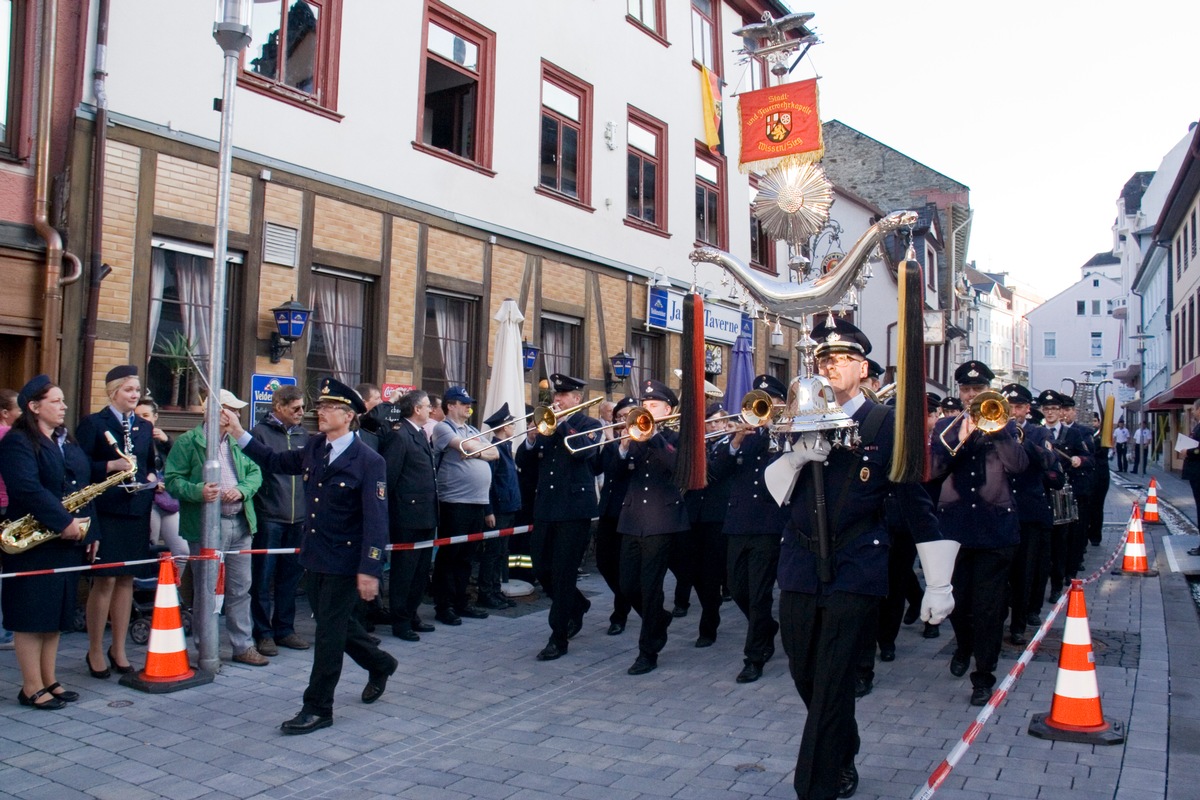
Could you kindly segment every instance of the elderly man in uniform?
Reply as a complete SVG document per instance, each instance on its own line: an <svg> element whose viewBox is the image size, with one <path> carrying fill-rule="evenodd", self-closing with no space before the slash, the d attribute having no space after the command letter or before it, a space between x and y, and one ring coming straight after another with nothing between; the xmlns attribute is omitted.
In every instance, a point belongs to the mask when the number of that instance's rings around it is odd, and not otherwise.
<svg viewBox="0 0 1200 800"><path fill-rule="evenodd" d="M972 685L971 705L982 706L990 699L1002 640L1008 572L1020 537L1020 525L1010 480L1028 467L1028 457L1018 440L1016 423L1010 418L1001 429L988 433L978 429L979 420L969 412L974 399L989 386L994 375L987 365L973 359L959 366L955 373L960 399L968 412L940 421L932 437L932 474L944 476L937 505L942 531L961 544L955 567L956 606L950 617L957 643L950 664L950 672L957 678L965 674L974 655L976 668L970 677Z"/></svg>
<svg viewBox="0 0 1200 800"><path fill-rule="evenodd" d="M882 512L885 496L895 493L910 524L928 583L922 606L922 619L938 623L953 607L950 579L958 544L941 538L928 494L918 484L895 484L887 479L894 448L894 410L871 401L860 392L871 342L860 330L839 319L833 329L815 330L817 368L832 386L838 404L859 426L861 442L855 449L834 449L817 433L804 434L765 471L769 487L778 503L791 499L791 516L783 532L779 567L781 636L793 679L808 712L797 759L794 786L800 800L827 800L854 795L859 781L854 759L860 747L855 712L855 665L888 584L888 545ZM810 461L824 462L830 557L823 565L819 556L815 470L803 467Z"/></svg>
<svg viewBox="0 0 1200 800"><path fill-rule="evenodd" d="M591 440L600 441L600 422L580 409L564 419L559 419L551 436L544 436L534 426L516 455L518 467L536 469L538 480L533 513L534 528L531 540L531 553L535 574L552 601L549 617L551 633L548 643L536 656L541 661L557 659L567 652L568 640L581 630L583 617L592 605L577 588L578 568L590 537L590 522L598 510L595 480L598 448L593 447L571 452L564 440L569 435L594 433L572 440L585 445ZM556 372L550 376L553 392L553 408L556 412L581 405L585 381Z"/></svg>
<svg viewBox="0 0 1200 800"><path fill-rule="evenodd" d="M618 523L618 531L622 536L620 571L622 592L642 618L639 640L639 654L627 673L634 675L645 674L657 668L657 656L667 642L667 630L673 618L664 606L663 584L670 556L673 535L688 528L688 519L681 492L672 483L676 463L678 435L674 430L664 428L661 421L672 414L679 404L674 391L659 381L651 379L641 385L641 405L654 418L656 430L650 438L640 442L625 438L619 444L618 457L625 461L630 471L630 481Z"/></svg>
<svg viewBox="0 0 1200 800"><path fill-rule="evenodd" d="M312 669L301 712L280 726L285 734L305 734L331 725L334 692L341 673L344 652L369 674L360 699L371 704L383 694L388 679L399 665L394 657L378 648L353 614L358 599L369 602L378 595L383 553L389 536L385 462L351 432L351 422L366 409L360 396L351 388L332 378L323 379L317 398L318 435L311 437L303 450L276 452L244 431L235 413L222 408L222 423L246 454L266 472L303 475L308 515L299 559L308 572L307 594L317 624Z"/></svg>
<svg viewBox="0 0 1200 800"><path fill-rule="evenodd" d="M632 606L622 592L620 584L620 557L622 536L616 531L629 484L630 476L629 466L619 453L620 443L627 435L624 425L630 411L639 405L634 397L625 396L614 405L613 416L616 427L611 429L612 439L601 449L597 466L604 479L600 494L595 553L597 568L613 595L613 610L610 616L607 636L619 635L624 632Z"/></svg>

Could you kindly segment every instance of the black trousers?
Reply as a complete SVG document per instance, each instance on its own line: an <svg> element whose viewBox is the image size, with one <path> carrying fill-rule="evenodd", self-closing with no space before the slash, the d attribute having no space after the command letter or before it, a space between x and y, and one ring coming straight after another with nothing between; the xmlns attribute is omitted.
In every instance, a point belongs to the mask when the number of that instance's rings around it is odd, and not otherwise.
<svg viewBox="0 0 1200 800"><path fill-rule="evenodd" d="M690 599L695 580L695 566L694 559L690 551L690 544L692 537L691 530L685 530L670 534L673 538L668 566L669 570L675 578L673 597L675 607L686 609L690 607Z"/></svg>
<svg viewBox="0 0 1200 800"><path fill-rule="evenodd" d="M1117 466L1118 472L1125 472L1128 466L1127 461L1127 443L1115 443L1114 447L1116 454Z"/></svg>
<svg viewBox="0 0 1200 800"><path fill-rule="evenodd" d="M1045 593L1050 560L1051 528L1043 524L1027 522L1021 524L1021 540L1015 552L1010 571L1010 612L1009 631L1024 634L1027 627L1026 618L1030 612L1039 613Z"/></svg>
<svg viewBox="0 0 1200 800"><path fill-rule="evenodd" d="M668 534L649 536L639 536L622 534L620 574L622 592L642 619L639 637L639 652L654 662L667 641L667 629L673 620L670 612L664 608L664 595L663 584L670 556L673 537Z"/></svg>
<svg viewBox="0 0 1200 800"><path fill-rule="evenodd" d="M799 694L808 711L795 769L794 787L799 800L831 800L836 797L841 768L852 765L860 744L855 714L855 665L867 636L868 622L877 619L879 597L841 592L822 597L783 590L780 597L781 636L791 675Z"/></svg>
<svg viewBox="0 0 1200 800"><path fill-rule="evenodd" d="M954 593L956 604L950 618L956 638L956 653L967 657L974 656L976 668L970 676L973 687L991 688L996 684L995 673L1002 642L1004 618L1006 614L1009 568L1015 552L1015 546L997 548L961 548L958 554L953 575Z"/></svg>
<svg viewBox="0 0 1200 800"><path fill-rule="evenodd" d="M507 571L509 536L485 540L479 544L479 568L477 585L480 596L503 594L501 586ZM515 514L496 512L495 517L495 527L498 531L514 527Z"/></svg>
<svg viewBox="0 0 1200 800"><path fill-rule="evenodd" d="M1091 531L1095 514L1094 500L1091 494L1086 495L1076 495L1079 519L1068 526L1067 537L1066 570L1066 578L1075 578L1082 569L1084 556L1087 548L1089 533Z"/></svg>
<svg viewBox="0 0 1200 800"><path fill-rule="evenodd" d="M383 672L391 667L391 657L370 640L366 631L352 613L359 599L356 575L338 575L309 572L307 583L307 593L316 622L316 631L310 680L303 697L305 712L325 716L332 715L334 694L343 667L343 654L348 655L359 666L369 672Z"/></svg>
<svg viewBox="0 0 1200 800"><path fill-rule="evenodd" d="M589 541L590 531L590 519L575 520L551 522L535 520L530 544L534 573L552 602L549 614L551 633L550 640L563 649L567 644L567 627L572 618L581 618L591 604L577 588L578 568Z"/></svg>
<svg viewBox="0 0 1200 800"><path fill-rule="evenodd" d="M620 564L622 535L616 532L619 517L609 516L601 516L597 523L595 553L597 568L613 595L613 610L609 619L610 623L626 625L632 606L621 590L620 579Z"/></svg>
<svg viewBox="0 0 1200 800"><path fill-rule="evenodd" d="M469 605L468 589L471 572L472 559L478 543L464 543L439 547L434 562L432 588L436 610L440 612L450 609L463 609ZM439 507L439 533L445 537L484 532L486 504L441 503Z"/></svg>
<svg viewBox="0 0 1200 800"><path fill-rule="evenodd" d="M429 578L433 548L424 548L417 550L393 551L391 555L391 566L389 572L389 604L390 620L394 629L408 629L416 618ZM436 529L399 529L390 536L392 544L423 542L435 538Z"/></svg>
<svg viewBox="0 0 1200 800"><path fill-rule="evenodd" d="M1137 445L1135 444L1133 448L1132 473L1136 474L1140 466L1144 474L1148 466L1147 461L1147 455L1148 445Z"/></svg>
<svg viewBox="0 0 1200 800"><path fill-rule="evenodd" d="M744 662L764 665L774 653L774 639L780 624L773 618L774 590L780 554L780 538L778 534L740 534L727 537L727 572L731 597L748 621L744 650Z"/></svg>
<svg viewBox="0 0 1200 800"><path fill-rule="evenodd" d="M691 530L678 535L673 545L673 558L680 560L686 564L685 570L690 577L701 607L701 615L699 625L699 636L715 639L720 622L721 586L725 576L726 558L726 537L722 532L723 522L698 522ZM675 601L678 605L679 594L677 589Z"/></svg>
<svg viewBox="0 0 1200 800"><path fill-rule="evenodd" d="M903 619L906 602L919 609L923 598L923 591L913 569L913 565L917 554L916 546L911 534L905 527L889 526L888 531L890 542L888 565L889 592L881 603L876 641L881 648L893 648ZM873 657L875 641L870 644Z"/></svg>

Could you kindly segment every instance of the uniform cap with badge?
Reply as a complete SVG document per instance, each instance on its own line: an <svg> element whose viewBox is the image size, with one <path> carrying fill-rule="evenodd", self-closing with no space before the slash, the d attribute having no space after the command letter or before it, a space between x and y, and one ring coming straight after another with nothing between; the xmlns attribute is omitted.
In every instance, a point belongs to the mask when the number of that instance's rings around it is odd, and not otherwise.
<svg viewBox="0 0 1200 800"><path fill-rule="evenodd" d="M960 386L989 385L995 376L992 370L983 362L976 360L969 360L958 367L955 371L954 376L955 380Z"/></svg>
<svg viewBox="0 0 1200 800"><path fill-rule="evenodd" d="M362 398L354 389L332 377L326 377L321 382L317 399L317 403L338 403L346 405L356 414L366 413L367 409Z"/></svg>

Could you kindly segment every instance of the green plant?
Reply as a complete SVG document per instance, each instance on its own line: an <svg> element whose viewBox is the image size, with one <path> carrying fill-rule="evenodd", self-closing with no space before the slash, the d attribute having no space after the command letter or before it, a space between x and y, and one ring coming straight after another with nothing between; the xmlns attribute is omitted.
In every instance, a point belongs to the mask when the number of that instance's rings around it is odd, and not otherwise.
<svg viewBox="0 0 1200 800"><path fill-rule="evenodd" d="M175 331L171 337L160 336L158 351L155 355L163 361L171 375L171 405L178 407L180 403L180 391L183 376L193 371L194 363L195 347L182 331Z"/></svg>

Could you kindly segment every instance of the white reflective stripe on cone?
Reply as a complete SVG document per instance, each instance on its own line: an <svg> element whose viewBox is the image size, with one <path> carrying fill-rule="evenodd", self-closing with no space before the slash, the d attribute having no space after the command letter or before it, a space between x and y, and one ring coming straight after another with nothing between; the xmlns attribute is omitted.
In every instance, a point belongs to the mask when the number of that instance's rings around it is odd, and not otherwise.
<svg viewBox="0 0 1200 800"><path fill-rule="evenodd" d="M1095 699L1099 697L1098 686L1095 670L1078 671L1059 668L1055 688L1055 694L1062 697L1074 699Z"/></svg>
<svg viewBox="0 0 1200 800"><path fill-rule="evenodd" d="M1063 645L1091 646L1090 629L1086 618L1078 617L1067 617L1064 629L1062 640Z"/></svg>
<svg viewBox="0 0 1200 800"><path fill-rule="evenodd" d="M1129 542L1126 547L1125 554L1126 557L1138 557L1145 558L1147 554L1144 542Z"/></svg>
<svg viewBox="0 0 1200 800"><path fill-rule="evenodd" d="M175 654L186 650L183 628L177 628L172 630L153 630L151 635L148 649L148 653L167 654Z"/></svg>
<svg viewBox="0 0 1200 800"><path fill-rule="evenodd" d="M178 589L174 583L167 584L159 583L156 590L154 608L169 608L178 607Z"/></svg>

